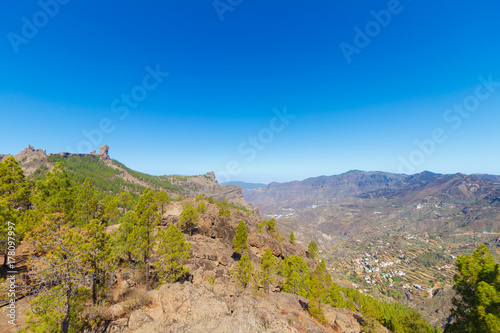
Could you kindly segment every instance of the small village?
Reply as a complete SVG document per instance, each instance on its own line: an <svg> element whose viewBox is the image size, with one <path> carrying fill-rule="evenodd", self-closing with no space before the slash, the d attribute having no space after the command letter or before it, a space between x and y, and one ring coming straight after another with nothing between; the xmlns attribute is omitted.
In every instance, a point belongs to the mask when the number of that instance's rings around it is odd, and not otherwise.
<svg viewBox="0 0 500 333"><path fill-rule="evenodd" d="M362 252L354 252L351 259L338 260L329 267L335 277L366 294L386 293L388 289L399 290L403 293L421 293L421 297L432 297L432 291L437 287L451 283L455 270L454 262L456 257L451 251L442 247L439 238L431 238L426 234L421 235L411 234L402 235L390 234L385 240L375 239L370 241L357 239L354 242L358 250L363 248ZM404 246L399 248L402 241ZM345 242L347 247L349 242Z"/></svg>

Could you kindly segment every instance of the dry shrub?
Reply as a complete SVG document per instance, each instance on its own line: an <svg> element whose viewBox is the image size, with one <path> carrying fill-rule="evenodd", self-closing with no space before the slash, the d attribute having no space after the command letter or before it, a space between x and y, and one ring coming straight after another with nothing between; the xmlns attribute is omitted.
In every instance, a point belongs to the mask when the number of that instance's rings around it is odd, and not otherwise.
<svg viewBox="0 0 500 333"><path fill-rule="evenodd" d="M94 328L100 325L105 322L108 322L112 320L112 316L110 312L106 306L102 305L91 305L85 307L82 316L85 320L85 321L90 327Z"/></svg>
<svg viewBox="0 0 500 333"><path fill-rule="evenodd" d="M134 271L131 269L125 269L120 272L120 277L122 280L126 280L133 279L134 275Z"/></svg>
<svg viewBox="0 0 500 333"><path fill-rule="evenodd" d="M153 303L153 301L151 297L144 291L140 291L136 289L133 289L133 290L129 292L126 299L123 303L124 310L127 312L130 312L140 308L148 306Z"/></svg>
<svg viewBox="0 0 500 333"><path fill-rule="evenodd" d="M138 284L145 284L146 280L146 276L145 271L144 269L140 269L138 270L134 270L133 275L133 280Z"/></svg>

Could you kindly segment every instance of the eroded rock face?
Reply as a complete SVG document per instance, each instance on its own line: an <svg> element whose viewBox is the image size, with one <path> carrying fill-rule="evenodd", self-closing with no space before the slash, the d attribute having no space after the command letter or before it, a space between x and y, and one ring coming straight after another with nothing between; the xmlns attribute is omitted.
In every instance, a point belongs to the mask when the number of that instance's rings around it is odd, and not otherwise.
<svg viewBox="0 0 500 333"><path fill-rule="evenodd" d="M300 332L334 332L357 333L361 332L362 316L346 309L335 309L325 305L324 311L328 322L325 326L312 318L303 307L307 307L307 300L299 296L285 293L273 293L262 296L256 296L248 291L240 292L233 296L226 292L218 293L216 288L205 285L196 286L190 283L177 283L161 286L159 293L159 297L163 315L162 319L146 327L152 332L183 332L187 333L202 332L240 333L269 332L291 333ZM382 327L379 327L377 332L389 332Z"/></svg>
<svg viewBox="0 0 500 333"><path fill-rule="evenodd" d="M41 165L49 165L47 161L47 155L45 150L39 149L35 149L30 144L28 147L14 156L15 160L19 163L23 170L25 176L32 176ZM6 155L0 155L0 162L5 161L8 157L13 155L8 154ZM50 165L49 170L52 167Z"/></svg>
<svg viewBox="0 0 500 333"><path fill-rule="evenodd" d="M110 159L109 154L108 156L109 146L105 144L106 145L101 146L100 149L100 158L103 159Z"/></svg>
<svg viewBox="0 0 500 333"><path fill-rule="evenodd" d="M106 331L106 333L129 333L133 332L128 329L128 318L122 318L115 321L111 322Z"/></svg>

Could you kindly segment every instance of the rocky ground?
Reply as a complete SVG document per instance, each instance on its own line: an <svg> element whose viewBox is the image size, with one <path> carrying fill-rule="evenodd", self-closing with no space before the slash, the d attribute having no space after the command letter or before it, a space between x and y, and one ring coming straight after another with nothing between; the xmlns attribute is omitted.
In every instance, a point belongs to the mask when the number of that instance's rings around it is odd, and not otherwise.
<svg viewBox="0 0 500 333"><path fill-rule="evenodd" d="M333 332L356 333L362 331L363 317L359 314L346 309L335 309L325 305L325 316L328 323L323 325L310 316L306 310L308 304L307 300L299 296L286 293L273 293L262 296L256 296L248 290L240 293L236 288L220 288L206 284L176 283L162 286L159 291L151 292L155 300L150 307L132 312L130 315L110 322L105 331L111 333L127 333L208 332L234 333L275 332L285 333L292 332ZM388 332L384 327L378 327L378 332Z"/></svg>

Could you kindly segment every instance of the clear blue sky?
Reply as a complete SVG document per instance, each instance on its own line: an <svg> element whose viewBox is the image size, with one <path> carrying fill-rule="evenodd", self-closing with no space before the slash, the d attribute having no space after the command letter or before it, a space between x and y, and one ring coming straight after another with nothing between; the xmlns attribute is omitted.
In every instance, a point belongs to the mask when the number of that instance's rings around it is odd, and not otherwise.
<svg viewBox="0 0 500 333"><path fill-rule="evenodd" d="M445 173L500 173L500 84L479 87L481 101L475 96L480 76L500 83L500 3L496 1L432 1L420 0L382 1L236 1L212 1L61 1L56 9L54 0L42 0L45 6L36 1L3 1L0 5L0 113L1 117L0 152L14 154L31 144L48 152L87 152L105 143L110 146L110 155L134 169L154 174L203 174L213 169L221 180L239 180L259 182L282 181L340 173L353 169L411 173L426 170ZM472 111L464 116L448 109L465 102ZM276 110L282 115L284 108L293 118L276 119ZM431 133L436 129L441 129L437 142ZM415 140L429 144L419 149ZM92 133L92 143L82 131ZM377 24L372 12L379 13Z"/></svg>

